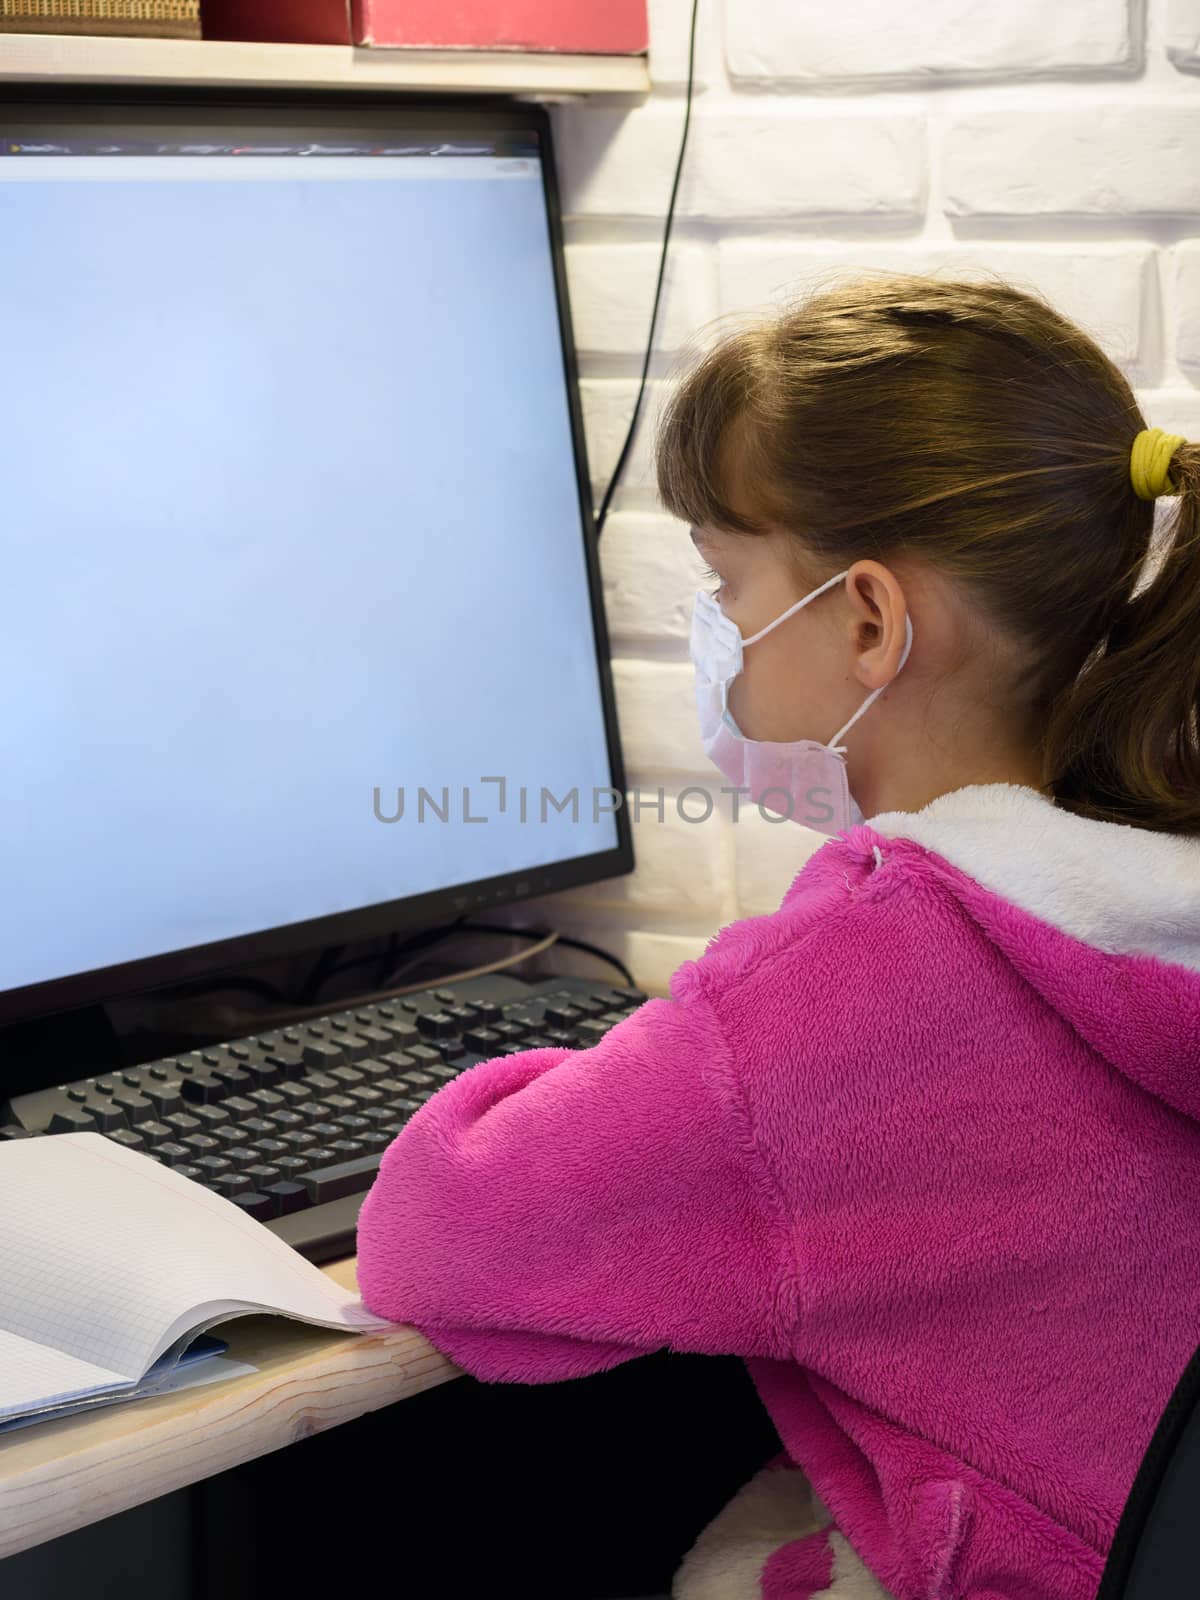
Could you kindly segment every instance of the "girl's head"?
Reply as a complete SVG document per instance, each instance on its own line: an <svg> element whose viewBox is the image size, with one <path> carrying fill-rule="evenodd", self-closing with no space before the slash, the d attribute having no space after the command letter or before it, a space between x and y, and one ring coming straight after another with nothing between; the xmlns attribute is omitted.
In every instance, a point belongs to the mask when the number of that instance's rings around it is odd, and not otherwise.
<svg viewBox="0 0 1200 1600"><path fill-rule="evenodd" d="M720 605L747 638L838 571L848 576L746 651L729 709L747 739L828 741L871 691L895 678L910 617L915 641L903 672L845 737L849 786L867 815L916 805L967 782L1012 781L1040 787L1064 807L1087 816L1177 832L1200 832L1200 444L1180 445L1168 468L1179 497L1153 553L1154 503L1135 492L1130 472L1132 441L1147 425L1125 376L1087 335L1038 297L994 278L957 282L915 275L866 274L724 338L686 370L662 412L657 439L657 480L664 507L687 524L713 574Z"/></svg>

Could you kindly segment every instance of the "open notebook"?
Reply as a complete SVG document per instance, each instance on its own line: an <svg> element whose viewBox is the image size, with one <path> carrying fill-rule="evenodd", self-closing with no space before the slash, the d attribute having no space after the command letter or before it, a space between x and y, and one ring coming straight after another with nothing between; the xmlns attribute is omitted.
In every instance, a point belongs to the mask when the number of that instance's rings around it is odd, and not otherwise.
<svg viewBox="0 0 1200 1600"><path fill-rule="evenodd" d="M227 1199L98 1133L84 1132L17 1140L0 1145L0 1419L75 1404L90 1396L134 1397L153 1367L152 1382L160 1382L195 1337L219 1322L248 1313L275 1313L331 1329L368 1333L394 1330L395 1324L368 1313L357 1296L344 1289Z"/></svg>

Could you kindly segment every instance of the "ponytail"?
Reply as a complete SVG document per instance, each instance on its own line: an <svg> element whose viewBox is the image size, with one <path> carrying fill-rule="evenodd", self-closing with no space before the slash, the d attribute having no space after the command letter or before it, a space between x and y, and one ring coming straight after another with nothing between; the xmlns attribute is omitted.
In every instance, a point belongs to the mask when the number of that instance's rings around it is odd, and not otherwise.
<svg viewBox="0 0 1200 1600"><path fill-rule="evenodd" d="M1052 706L1043 741L1043 777L1061 806L1082 815L1174 833L1200 833L1200 445L1179 441L1164 465L1179 500L1159 539L1161 557L1150 582L1123 602L1097 651Z"/></svg>

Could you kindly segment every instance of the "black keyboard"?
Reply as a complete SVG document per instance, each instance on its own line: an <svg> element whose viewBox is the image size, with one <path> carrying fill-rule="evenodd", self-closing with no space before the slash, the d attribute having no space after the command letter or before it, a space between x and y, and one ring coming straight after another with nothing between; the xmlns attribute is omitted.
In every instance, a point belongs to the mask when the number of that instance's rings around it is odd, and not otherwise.
<svg viewBox="0 0 1200 1600"><path fill-rule="evenodd" d="M91 1130L140 1151L232 1201L314 1263L353 1253L361 1199L374 1180L383 1152L413 1114L446 1082L480 1061L545 1045L588 1047L647 998L639 992L578 978L555 978L532 984L496 974L327 1015L130 1068L105 1072L12 1098L0 1110L0 1140Z"/></svg>

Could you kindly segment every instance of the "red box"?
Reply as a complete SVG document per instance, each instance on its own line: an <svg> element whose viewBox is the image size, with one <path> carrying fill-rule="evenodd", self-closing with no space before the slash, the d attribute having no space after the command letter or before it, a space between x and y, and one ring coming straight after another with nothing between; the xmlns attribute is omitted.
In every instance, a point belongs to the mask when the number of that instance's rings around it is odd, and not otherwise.
<svg viewBox="0 0 1200 1600"><path fill-rule="evenodd" d="M332 43L382 47L496 49L590 53L640 54L648 50L647 0L608 0L600 7L592 0L202 0L203 33L205 38L265 42Z"/></svg>

